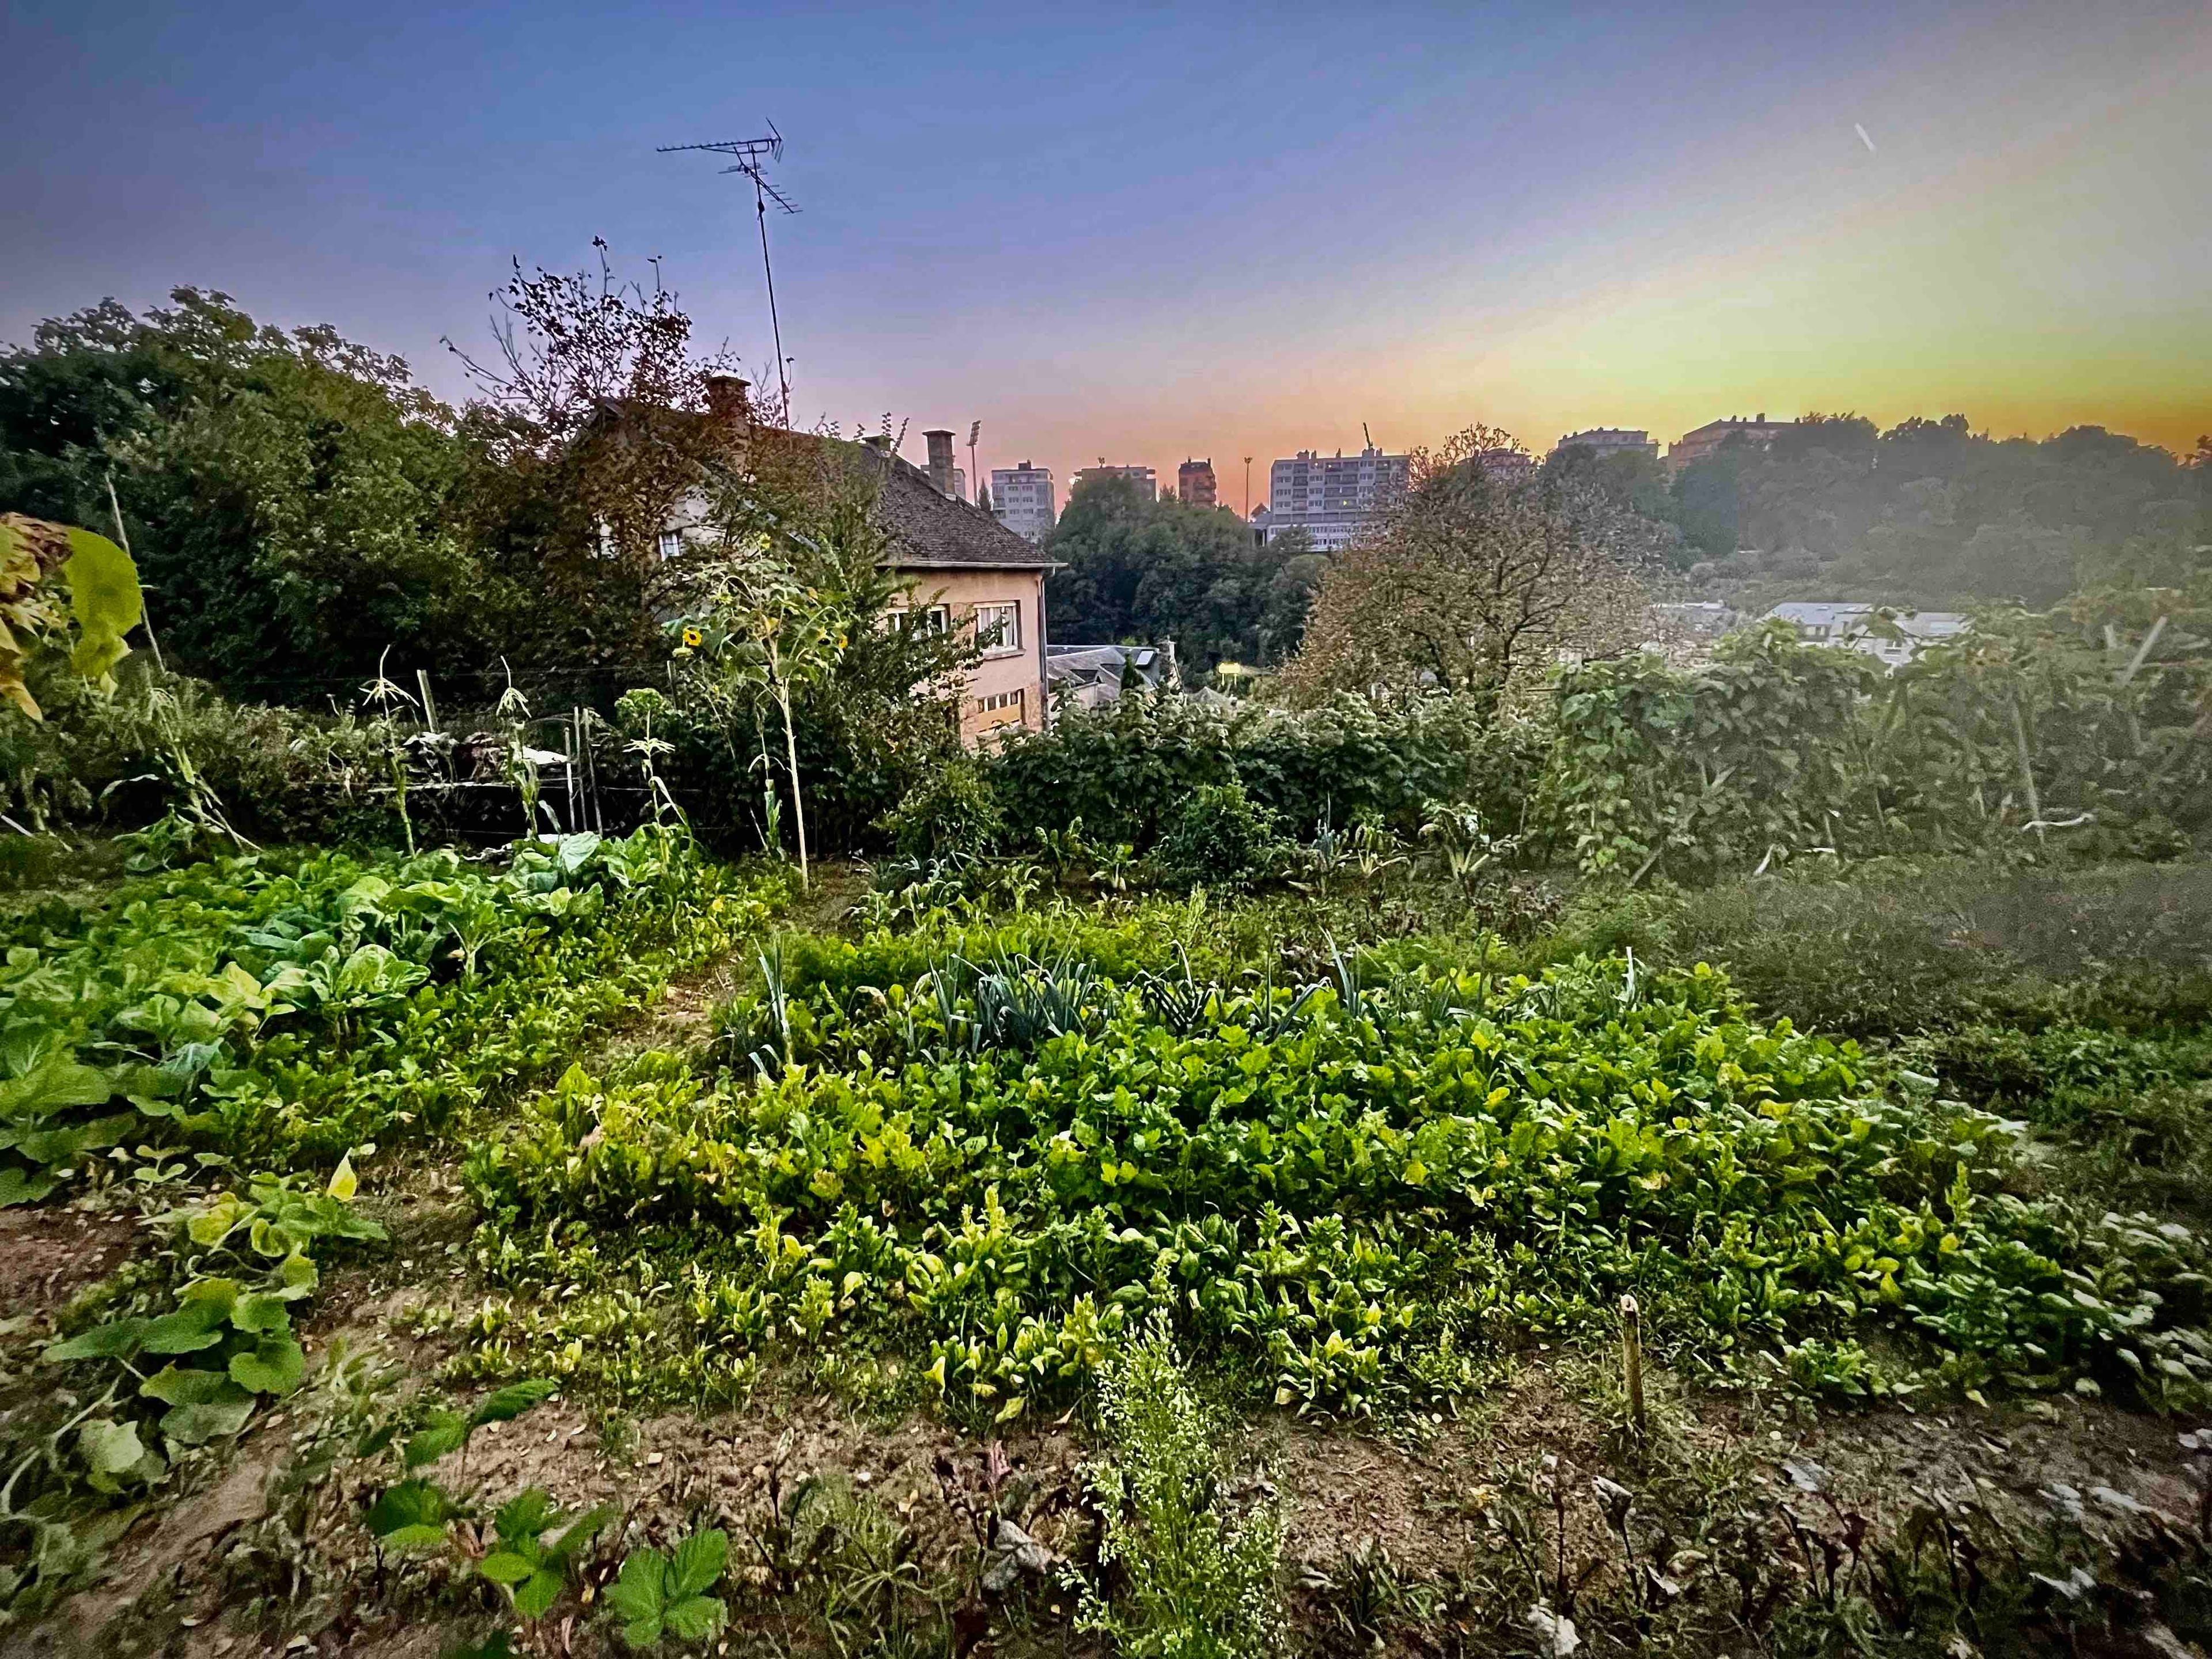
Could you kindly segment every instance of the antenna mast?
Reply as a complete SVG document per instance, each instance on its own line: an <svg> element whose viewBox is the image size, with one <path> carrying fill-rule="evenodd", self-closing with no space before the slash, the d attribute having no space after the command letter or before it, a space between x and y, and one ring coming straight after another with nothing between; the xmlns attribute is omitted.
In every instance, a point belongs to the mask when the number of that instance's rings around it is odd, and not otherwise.
<svg viewBox="0 0 2212 1659"><path fill-rule="evenodd" d="M772 121L769 121L769 137L747 140L657 147L657 153L702 151L735 158L735 165L723 168L722 173L743 174L755 184L757 212L770 312L784 425L788 428L791 422L790 390L787 361L782 349L765 217L766 207L771 201L787 215L799 211L765 176L764 162L781 160L784 141Z"/></svg>

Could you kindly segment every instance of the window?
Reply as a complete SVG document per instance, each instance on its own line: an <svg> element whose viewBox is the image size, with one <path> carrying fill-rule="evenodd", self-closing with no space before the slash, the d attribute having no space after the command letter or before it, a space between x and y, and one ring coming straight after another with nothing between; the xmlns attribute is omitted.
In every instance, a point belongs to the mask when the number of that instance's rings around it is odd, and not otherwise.
<svg viewBox="0 0 2212 1659"><path fill-rule="evenodd" d="M980 697L975 701L979 714L988 714L1009 710L1012 711L1012 718L1020 719L1025 706L1025 688Z"/></svg>
<svg viewBox="0 0 2212 1659"><path fill-rule="evenodd" d="M658 540L659 556L664 562L680 556L685 547L681 530L669 529L660 532Z"/></svg>
<svg viewBox="0 0 2212 1659"><path fill-rule="evenodd" d="M984 604L975 606L975 623L977 640L986 655L1012 654L1021 650L1018 602L1004 604Z"/></svg>

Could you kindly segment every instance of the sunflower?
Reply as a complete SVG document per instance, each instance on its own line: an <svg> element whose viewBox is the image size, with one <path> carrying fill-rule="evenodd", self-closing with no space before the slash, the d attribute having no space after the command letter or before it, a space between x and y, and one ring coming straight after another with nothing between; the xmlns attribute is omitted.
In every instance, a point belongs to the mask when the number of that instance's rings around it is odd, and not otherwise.
<svg viewBox="0 0 2212 1659"><path fill-rule="evenodd" d="M697 628L685 628L682 635L682 643L688 647L696 647L702 643L703 636Z"/></svg>

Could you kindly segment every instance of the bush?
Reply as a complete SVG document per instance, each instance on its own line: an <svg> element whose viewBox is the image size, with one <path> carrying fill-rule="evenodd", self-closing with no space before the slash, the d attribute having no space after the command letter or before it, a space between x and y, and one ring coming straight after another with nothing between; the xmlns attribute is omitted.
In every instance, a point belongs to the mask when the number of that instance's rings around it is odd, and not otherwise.
<svg viewBox="0 0 2212 1659"><path fill-rule="evenodd" d="M1004 830L1003 810L980 767L969 759L953 759L922 776L908 793L896 809L878 821L878 827L889 833L899 854L914 860L939 860L949 857L986 855L994 849Z"/></svg>
<svg viewBox="0 0 2212 1659"><path fill-rule="evenodd" d="M211 789L239 831L260 842L397 842L398 817L373 788L386 778L386 740L382 726L347 715L319 717L291 709L231 703L204 681L160 673L141 658L125 664L112 696L58 678L38 685L46 720L34 722L12 707L0 710L0 808L33 829L139 830L186 797L187 766Z"/></svg>
<svg viewBox="0 0 2212 1659"><path fill-rule="evenodd" d="M1267 872L1284 842L1275 830L1276 814L1252 801L1240 783L1200 786L1180 808L1158 849L1158 860L1164 874L1182 884L1231 891L1247 888Z"/></svg>
<svg viewBox="0 0 2212 1659"><path fill-rule="evenodd" d="M1472 699L1437 696L1378 706L1350 696L1303 714L1248 704L1225 708L1194 699L1131 696L1100 709L1062 711L1048 732L1018 738L988 764L1012 834L1032 841L1080 818L1089 836L1106 844L1125 841L1143 851L1158 843L1195 787L1236 783L1301 836L1324 817L1340 825L1369 817L1411 838L1421 827L1424 804L1433 799L1468 803L1503 831L1517 830L1549 737L1535 720L1490 721Z"/></svg>

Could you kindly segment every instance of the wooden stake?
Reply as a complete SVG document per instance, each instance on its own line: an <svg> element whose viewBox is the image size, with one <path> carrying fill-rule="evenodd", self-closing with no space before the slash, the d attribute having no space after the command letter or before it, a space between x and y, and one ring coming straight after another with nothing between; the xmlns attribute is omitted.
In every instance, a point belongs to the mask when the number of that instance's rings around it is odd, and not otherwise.
<svg viewBox="0 0 2212 1659"><path fill-rule="evenodd" d="M2016 693L2008 701L2015 738L2018 762L2026 792L2031 818L2040 843L2046 840L2038 790L2033 772L2024 722Z"/></svg>
<svg viewBox="0 0 2212 1659"><path fill-rule="evenodd" d="M117 532L117 539L126 556L133 557L113 482L111 470L106 476L106 490L110 497L111 509ZM144 605L142 587L142 623L155 660L157 671L166 678L166 666L150 617L150 606Z"/></svg>
<svg viewBox="0 0 2212 1659"><path fill-rule="evenodd" d="M1646 1424L1639 1306L1633 1294L1624 1294L1620 1300L1624 1369L1631 1426L1638 1439L1645 1436Z"/></svg>

